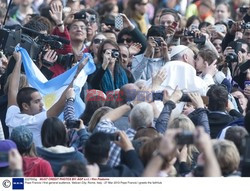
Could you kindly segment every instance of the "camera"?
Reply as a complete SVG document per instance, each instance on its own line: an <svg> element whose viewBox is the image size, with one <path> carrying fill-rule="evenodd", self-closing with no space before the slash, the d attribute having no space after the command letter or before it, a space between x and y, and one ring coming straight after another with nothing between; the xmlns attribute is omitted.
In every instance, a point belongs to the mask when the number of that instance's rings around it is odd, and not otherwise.
<svg viewBox="0 0 250 191"><path fill-rule="evenodd" d="M193 144L194 142L194 136L192 132L188 131L184 131L182 132L177 134L175 138L176 142L178 145Z"/></svg>
<svg viewBox="0 0 250 191"><path fill-rule="evenodd" d="M163 98L163 92L153 92L152 97L153 97L153 101L157 100L161 100L162 102Z"/></svg>
<svg viewBox="0 0 250 191"><path fill-rule="evenodd" d="M119 141L119 137L120 138L118 133L110 133L112 134L108 134L110 141Z"/></svg>
<svg viewBox="0 0 250 191"><path fill-rule="evenodd" d="M74 14L74 19L85 20L86 18L86 12L85 11L83 12L78 12Z"/></svg>
<svg viewBox="0 0 250 191"><path fill-rule="evenodd" d="M113 58L118 58L120 54L118 50L112 50L111 55Z"/></svg>
<svg viewBox="0 0 250 191"><path fill-rule="evenodd" d="M229 63L238 62L238 55L237 55L239 51L240 51L242 47L242 43L233 41L234 42L229 43L229 46L233 48L232 49L236 50L235 51L235 53L231 53L227 54L225 59L226 63Z"/></svg>
<svg viewBox="0 0 250 191"><path fill-rule="evenodd" d="M154 38L154 39L157 44L157 46L161 46L161 42L162 42L161 38Z"/></svg>
<svg viewBox="0 0 250 191"><path fill-rule="evenodd" d="M66 127L69 129L73 129L74 128L79 129L80 127L80 120L76 119L74 120L67 120L66 123Z"/></svg>
<svg viewBox="0 0 250 191"><path fill-rule="evenodd" d="M206 41L206 37L203 35L202 35L198 37L195 36L195 32L191 30L191 31L186 29L185 31L184 29L184 36L192 36L194 39L194 43L204 45Z"/></svg>
<svg viewBox="0 0 250 191"><path fill-rule="evenodd" d="M247 12L249 8L250 7L244 6L243 6L239 8L240 13L247 13Z"/></svg>
<svg viewBox="0 0 250 191"><path fill-rule="evenodd" d="M248 23L242 23L241 25L242 29L250 29L250 22L246 22Z"/></svg>

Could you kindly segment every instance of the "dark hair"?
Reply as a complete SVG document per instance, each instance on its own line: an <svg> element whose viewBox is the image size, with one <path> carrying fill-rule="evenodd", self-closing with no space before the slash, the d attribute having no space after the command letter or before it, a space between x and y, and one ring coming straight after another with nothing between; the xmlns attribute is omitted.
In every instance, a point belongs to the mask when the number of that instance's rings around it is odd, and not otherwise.
<svg viewBox="0 0 250 191"><path fill-rule="evenodd" d="M109 2L104 2L102 5L101 3L98 9L98 12L100 16L100 17L105 16L111 12L112 12L115 6L113 3Z"/></svg>
<svg viewBox="0 0 250 191"><path fill-rule="evenodd" d="M198 16L194 15L190 17L187 19L186 26L186 28L189 28L195 20L199 20L197 21L201 22Z"/></svg>
<svg viewBox="0 0 250 191"><path fill-rule="evenodd" d="M34 88L30 87L25 87L21 89L20 89L17 95L17 98L16 98L18 106L19 106L21 113L23 110L22 104L25 103L29 105L30 105L30 101L32 100L31 94L35 92L38 92L38 90Z"/></svg>
<svg viewBox="0 0 250 191"><path fill-rule="evenodd" d="M158 26L152 25L149 29L147 34L147 38L151 37L149 36L153 36L162 37L164 39L166 38L166 34L165 27L163 26Z"/></svg>
<svg viewBox="0 0 250 191"><path fill-rule="evenodd" d="M178 12L173 9L167 8L166 8L162 10L160 18L160 20L162 16L169 14L173 16L175 20L175 22L179 22L180 20L180 16L179 18Z"/></svg>
<svg viewBox="0 0 250 191"><path fill-rule="evenodd" d="M24 25L24 27L31 29L38 32L44 31L48 31L48 26L46 26L43 22L36 20L30 20L29 22ZM35 34L29 31L25 30L23 30L23 32L33 38L37 37L38 35Z"/></svg>
<svg viewBox="0 0 250 191"><path fill-rule="evenodd" d="M244 149L243 151L242 139L246 137L248 134L247 130L243 127L238 126L234 126L227 129L225 136L225 139L232 141L236 146L241 156L242 156Z"/></svg>
<svg viewBox="0 0 250 191"><path fill-rule="evenodd" d="M110 139L107 133L102 132L98 132L93 134L92 134L86 142L85 149L85 156L89 163L95 163L99 164L104 162L108 159L109 155L110 145Z"/></svg>
<svg viewBox="0 0 250 191"><path fill-rule="evenodd" d="M136 7L135 9L136 4L139 4L143 1L141 0L129 0L127 4L127 8L124 10L124 14L126 14L129 19L133 17L135 13Z"/></svg>
<svg viewBox="0 0 250 191"><path fill-rule="evenodd" d="M97 99L99 100L91 101L87 101L85 110L80 117L80 119L82 119L85 125L89 125L88 124L92 116L97 109L104 106L105 101L101 100L103 99Z"/></svg>
<svg viewBox="0 0 250 191"><path fill-rule="evenodd" d="M50 147L58 145L66 146L68 140L65 126L61 120L56 117L50 117L45 120L42 126L41 133L41 137L42 145L47 148Z"/></svg>
<svg viewBox="0 0 250 191"><path fill-rule="evenodd" d="M204 21L200 23L198 27L199 30L201 30L201 28L207 27L211 25L211 23Z"/></svg>
<svg viewBox="0 0 250 191"><path fill-rule="evenodd" d="M227 106L228 100L228 93L227 88L221 85L214 85L208 90L207 95L209 98L209 100L208 109L212 111L222 111L224 112Z"/></svg>
<svg viewBox="0 0 250 191"><path fill-rule="evenodd" d="M71 160L73 161L69 161L63 164L62 167L64 167L65 171L65 172L62 173L61 170L58 174L58 176L63 177L88 177L88 175L86 167L81 161Z"/></svg>
<svg viewBox="0 0 250 191"><path fill-rule="evenodd" d="M42 23L47 26L48 30L47 28L47 33L50 34L52 33L53 28L52 24L49 19L43 16L34 16L36 17L32 18L32 20L41 22Z"/></svg>
<svg viewBox="0 0 250 191"><path fill-rule="evenodd" d="M124 35L127 35L131 37L132 41L136 41L135 40L133 36L128 28L126 28L122 29L118 34L117 41L119 43L123 43L121 40Z"/></svg>
<svg viewBox="0 0 250 191"><path fill-rule="evenodd" d="M209 63L208 64L208 65L212 64L212 62L216 59L217 59L216 53L215 55L213 51L209 49L204 48L202 49L198 52L198 54L201 58L202 57L203 60Z"/></svg>
<svg viewBox="0 0 250 191"><path fill-rule="evenodd" d="M244 39L239 39L237 40L236 41L236 42L240 42L242 44L246 44L247 46L247 52L250 52L250 44Z"/></svg>

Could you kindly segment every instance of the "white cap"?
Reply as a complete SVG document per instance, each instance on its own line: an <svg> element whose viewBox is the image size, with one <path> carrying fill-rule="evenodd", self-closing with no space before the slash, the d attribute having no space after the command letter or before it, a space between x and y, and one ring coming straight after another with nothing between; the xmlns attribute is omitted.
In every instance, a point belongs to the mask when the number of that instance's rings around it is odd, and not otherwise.
<svg viewBox="0 0 250 191"><path fill-rule="evenodd" d="M183 45L180 45L172 47L171 53L170 54L170 58L171 58L176 55L182 52L187 49L188 49L188 47Z"/></svg>

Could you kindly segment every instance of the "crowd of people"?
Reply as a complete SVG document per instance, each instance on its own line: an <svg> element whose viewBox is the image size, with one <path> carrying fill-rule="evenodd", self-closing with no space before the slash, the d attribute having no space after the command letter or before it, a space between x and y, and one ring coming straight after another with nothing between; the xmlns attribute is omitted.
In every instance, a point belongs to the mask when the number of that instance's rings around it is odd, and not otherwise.
<svg viewBox="0 0 250 191"><path fill-rule="evenodd" d="M49 177L60 176L99 177L209 177L250 176L249 134L250 130L250 69L250 1L238 0L84 0L14 0L9 5L6 0L1 0L0 5L1 38L0 67L0 176ZM34 63L48 81L57 77L76 65L77 69L75 76L54 105L46 109L42 92L30 86L32 79L26 77L27 69L23 67L24 57L14 43L10 34L18 36L18 31L22 32L22 42ZM85 111L77 117L75 102L77 93L74 88L74 82L89 61L89 58L82 59L85 53L91 53L96 70L88 76L79 96L85 104ZM41 37L51 39L43 42L39 50L29 46L33 42L40 43Z"/></svg>

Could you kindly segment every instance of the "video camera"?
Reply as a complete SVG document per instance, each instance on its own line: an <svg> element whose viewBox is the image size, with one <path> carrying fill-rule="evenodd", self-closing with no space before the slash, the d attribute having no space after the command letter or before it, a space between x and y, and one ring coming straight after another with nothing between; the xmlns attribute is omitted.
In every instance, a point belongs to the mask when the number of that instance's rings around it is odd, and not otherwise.
<svg viewBox="0 0 250 191"><path fill-rule="evenodd" d="M39 55L42 51L42 57L46 52L47 47L49 47L54 50L62 49L64 44L68 44L71 42L66 39L53 35L45 35L33 30L18 25L11 28L4 28L0 29L0 49L2 49L5 55L9 56L13 54L14 51L17 44L21 44L19 45L24 48L29 54L31 59L35 62L37 62L39 58ZM67 54L69 55L58 55L57 63L61 64L62 65L67 68L72 65L73 59L71 58L73 58L72 54ZM28 31L31 33L35 34L37 37L34 39L28 35L23 32ZM48 62L45 62L45 65L50 66L54 65L53 64L53 63L48 64Z"/></svg>

